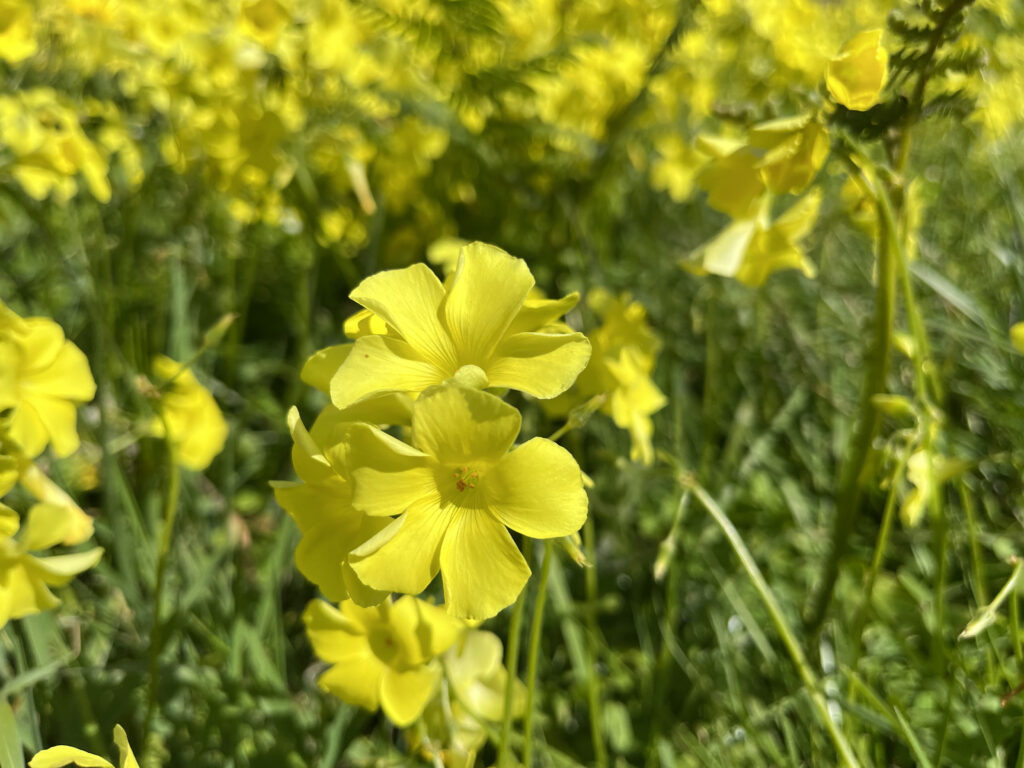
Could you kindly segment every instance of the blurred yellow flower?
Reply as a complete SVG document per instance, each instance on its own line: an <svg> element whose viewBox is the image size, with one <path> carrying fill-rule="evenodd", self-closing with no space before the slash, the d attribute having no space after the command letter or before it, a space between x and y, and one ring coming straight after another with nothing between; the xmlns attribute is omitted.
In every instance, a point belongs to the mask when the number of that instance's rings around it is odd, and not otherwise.
<svg viewBox="0 0 1024 768"><path fill-rule="evenodd" d="M34 4L23 0L0 0L0 58L11 64L17 64L35 53L38 48L34 34Z"/></svg>
<svg viewBox="0 0 1024 768"><path fill-rule="evenodd" d="M76 575L94 566L104 551L100 548L58 556L38 557L30 553L49 549L76 537L72 530L78 521L72 511L64 505L43 502L34 505L29 511L25 525L21 527L18 513L0 502L0 629L10 620L50 610L61 603L48 588L66 584ZM18 476L16 459L8 456L0 456L0 499L11 490Z"/></svg>
<svg viewBox="0 0 1024 768"><path fill-rule="evenodd" d="M103 758L76 748L65 746L57 746L39 752L28 763L29 768L62 768L76 765L82 768L114 768L113 764ZM119 752L118 768L139 768L139 764L128 742L127 736L124 730L119 724L114 727L114 740Z"/></svg>
<svg viewBox="0 0 1024 768"><path fill-rule="evenodd" d="M462 249L455 275L446 287L425 264L417 264L404 269L381 272L362 281L350 297L371 312L376 322L386 322L386 335L370 324L369 335L361 335L331 381L332 402L341 409L369 397L390 392L416 393L454 377L478 387L500 387L520 390L541 398L555 397L569 387L586 364L591 349L585 336L578 333L547 333L536 330L562 315L576 300L547 301L538 307L523 307L535 282L525 262L494 247L475 242Z"/></svg>
<svg viewBox="0 0 1024 768"><path fill-rule="evenodd" d="M164 390L158 404L161 414L151 422L151 433L158 438L168 436L176 462L185 468L198 471L205 469L222 450L228 433L228 425L210 392L202 386L191 371L167 356L157 356L153 362L154 375L164 384Z"/></svg>
<svg viewBox="0 0 1024 768"><path fill-rule="evenodd" d="M1017 322L1010 329L1010 339L1012 344L1017 351L1024 354L1024 322Z"/></svg>
<svg viewBox="0 0 1024 768"><path fill-rule="evenodd" d="M813 228L821 201L821 190L814 189L795 203L784 213L772 222L769 218L768 207L771 198L765 197L756 216L735 220L721 232L679 262L683 268L698 275L713 274L730 277L746 285L759 286L774 272L785 269L799 269L808 277L815 277L816 270L800 243Z"/></svg>
<svg viewBox="0 0 1024 768"><path fill-rule="evenodd" d="M353 505L371 516L401 515L373 539L353 552L352 566L362 581L377 589L416 594L424 590L440 569L448 613L467 619L487 619L514 601L526 582L531 571L505 526L537 540L564 536L579 530L587 515L587 502L580 469L569 452L549 440L536 437L510 451L522 423L518 411L491 394L450 384L424 392L413 407L411 446L367 425L351 434Z"/></svg>
<svg viewBox="0 0 1024 768"><path fill-rule="evenodd" d="M864 30L845 43L837 56L829 61L826 70L826 87L835 101L851 110L864 111L877 104L887 81L888 67L888 54L881 44L883 29Z"/></svg>
<svg viewBox="0 0 1024 768"><path fill-rule="evenodd" d="M473 765L478 751L486 741L488 724L499 724L503 720L506 688L509 683L508 673L503 664L503 647L499 636L487 631L468 629L441 657L447 683L422 713L425 733L408 733L417 748L428 758L436 754L447 768L465 768ZM526 687L519 679L513 679L512 716L518 718L525 712Z"/></svg>
<svg viewBox="0 0 1024 768"><path fill-rule="evenodd" d="M86 357L75 344L66 339L60 325L43 317L21 318L0 301L0 427L29 459L38 456L50 442L56 454L63 457L75 451L80 443L76 427L76 406L94 398L96 388Z"/></svg>
<svg viewBox="0 0 1024 768"><path fill-rule="evenodd" d="M395 726L406 727L419 718L424 708L436 692L442 675L442 667L435 657L452 645L466 625L447 615L442 608L410 596L404 596L393 602L389 600L375 607L363 608L348 600L336 608L321 600L311 601L303 614L307 635L316 655L331 666L319 677L318 686L348 703L374 712L380 707Z"/></svg>
<svg viewBox="0 0 1024 768"><path fill-rule="evenodd" d="M605 394L600 410L610 416L619 428L628 430L631 438L630 459L648 465L653 464L654 456L652 441L653 427L651 416L667 404L667 399L651 378L661 345L659 340L647 322L645 307L627 294L615 297L602 287L590 292L587 297L588 306L602 319L602 325L589 334L594 352L589 365L579 379L577 391L583 399Z"/></svg>

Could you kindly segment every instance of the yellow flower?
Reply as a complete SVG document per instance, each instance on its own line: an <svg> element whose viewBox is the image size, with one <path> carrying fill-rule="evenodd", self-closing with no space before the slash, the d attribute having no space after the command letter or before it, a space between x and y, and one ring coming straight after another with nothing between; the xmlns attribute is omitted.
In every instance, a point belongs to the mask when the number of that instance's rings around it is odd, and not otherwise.
<svg viewBox="0 0 1024 768"><path fill-rule="evenodd" d="M841 47L839 55L829 61L826 71L826 86L835 101L851 110L864 111L877 104L887 80L888 64L888 54L881 45L882 29L863 30Z"/></svg>
<svg viewBox="0 0 1024 768"><path fill-rule="evenodd" d="M547 439L533 438L509 452L521 426L518 410L488 393L449 384L426 392L414 403L411 446L366 425L352 433L351 460L359 462L352 468L354 506L373 516L401 515L377 536L353 552L352 566L363 582L377 589L416 594L425 589L440 569L448 612L463 619L487 619L514 601L528 579L531 571L505 526L536 539L565 536L580 529L588 510L580 469L569 452Z"/></svg>
<svg viewBox="0 0 1024 768"><path fill-rule="evenodd" d="M577 333L546 333L537 331L573 306L576 295L530 308L523 305L535 283L525 262L489 245L474 243L464 248L451 284L444 286L427 266L420 263L404 269L381 272L366 279L351 293L351 298L371 312L378 327L369 327L369 334L357 337L354 347L331 380L331 396L335 407L344 408L369 397L390 392L417 393L456 376L477 386L518 389L540 398L554 397L569 387L586 363L591 349L584 335ZM379 322L386 323L386 335L380 333Z"/></svg>
<svg viewBox="0 0 1024 768"><path fill-rule="evenodd" d="M765 198L757 215L735 221L679 263L683 268L696 274L714 274L731 277L744 284L752 286L759 286L775 271L786 269L799 269L808 277L815 277L816 271L800 244L813 227L821 201L820 190L815 189L799 200L775 221L770 221L768 215L769 198Z"/></svg>
<svg viewBox="0 0 1024 768"><path fill-rule="evenodd" d="M503 664L503 651L501 639L491 632L480 630L467 630L441 657L448 684L428 706L423 714L427 742L418 745L427 757L438 753L445 766L472 766L477 752L486 741L486 723L499 723L503 720L506 687L509 683L508 673ZM519 718L525 710L526 688L520 680L513 679L512 713ZM444 746L438 751L434 744Z"/></svg>
<svg viewBox="0 0 1024 768"><path fill-rule="evenodd" d="M151 431L154 436L163 437L168 433L176 462L186 468L198 471L205 469L222 450L227 436L228 428L220 410L211 394L198 381L192 371L169 357L157 356L153 362L153 369L156 376L167 384L158 404L162 414L152 422Z"/></svg>
<svg viewBox="0 0 1024 768"><path fill-rule="evenodd" d="M47 550L76 536L72 529L79 522L68 506L43 502L34 505L30 510L23 529L15 511L0 502L0 629L10 620L50 610L61 604L48 587L65 585L76 575L94 566L102 555L103 549L97 548L77 553L40 558L30 552ZM0 455L0 497L4 496L12 487L18 476L16 458Z"/></svg>
<svg viewBox="0 0 1024 768"><path fill-rule="evenodd" d="M85 356L77 346L66 339L60 326L51 320L39 317L22 319L0 301L0 425L1 429L5 423L8 436L29 459L38 456L50 442L58 456L67 456L78 448L80 442L76 427L76 405L93 399L96 387Z"/></svg>
<svg viewBox="0 0 1024 768"><path fill-rule="evenodd" d="M114 768L113 764L103 758L76 748L65 746L57 746L39 752L28 763L29 768L62 768L75 765L85 768ZM126 734L121 725L116 725L113 732L114 740L119 752L118 768L140 768L129 743Z"/></svg>
<svg viewBox="0 0 1024 768"><path fill-rule="evenodd" d="M1013 346L1019 353L1024 353L1024 322L1019 322L1010 327L1010 339Z"/></svg>
<svg viewBox="0 0 1024 768"><path fill-rule="evenodd" d="M15 64L34 54L37 49L37 44L33 33L34 23L32 3L15 0L0 0L0 58L11 64Z"/></svg>
<svg viewBox="0 0 1024 768"><path fill-rule="evenodd" d="M369 588L361 582L349 563L349 553L386 527L390 521L384 518L366 516L351 505L352 493L347 464L349 448L348 429L351 425L351 417L329 406L315 421L311 432L306 431L295 408L289 412L288 421L294 442L292 461L300 482L272 482L275 498L295 521L303 536L294 554L296 565L303 575L318 586L326 597L337 603L350 597L362 606L381 603L387 593Z"/></svg>
<svg viewBox="0 0 1024 768"><path fill-rule="evenodd" d="M321 600L310 601L303 615L308 637L316 655L331 665L317 680L320 687L348 703L373 711L381 708L390 720L400 727L408 726L417 719L436 692L442 675L442 668L435 658L452 644L464 629L464 624L448 616L443 609L413 597L405 595L394 602L386 601L376 607L362 608L348 600L336 608Z"/></svg>
<svg viewBox="0 0 1024 768"><path fill-rule="evenodd" d="M653 463L653 423L650 417L667 404L667 399L651 378L661 344L647 322L645 307L627 294L617 298L599 287L588 295L588 304L603 320L602 325L590 334L594 352L590 363L579 379L579 394L587 398L602 394L607 396L601 406L601 411L611 416L616 426L629 431L631 439L630 459L649 465Z"/></svg>

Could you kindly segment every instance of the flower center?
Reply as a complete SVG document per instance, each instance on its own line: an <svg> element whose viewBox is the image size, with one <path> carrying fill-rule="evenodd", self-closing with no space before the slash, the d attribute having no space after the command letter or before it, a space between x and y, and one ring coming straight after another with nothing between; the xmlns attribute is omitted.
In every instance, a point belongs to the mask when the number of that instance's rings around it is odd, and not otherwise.
<svg viewBox="0 0 1024 768"><path fill-rule="evenodd" d="M453 471L452 476L455 481L455 485L458 491L462 492L475 489L479 480L479 472L467 466L462 466L457 468Z"/></svg>

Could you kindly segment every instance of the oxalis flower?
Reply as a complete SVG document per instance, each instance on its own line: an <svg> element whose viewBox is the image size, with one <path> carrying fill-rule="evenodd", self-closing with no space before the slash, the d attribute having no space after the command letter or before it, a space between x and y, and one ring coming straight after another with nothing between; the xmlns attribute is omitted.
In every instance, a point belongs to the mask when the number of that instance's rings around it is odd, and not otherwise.
<svg viewBox="0 0 1024 768"><path fill-rule="evenodd" d="M84 768L114 768L113 764L104 758L77 748L66 746L55 746L37 753L28 763L29 768L63 768L67 766L80 766ZM114 740L119 752L118 768L139 768L139 764L128 741L126 733L120 725L116 725L114 729Z"/></svg>
<svg viewBox="0 0 1024 768"><path fill-rule="evenodd" d="M569 535L582 527L588 509L581 470L569 452L548 439L534 438L509 452L522 424L517 410L491 394L455 385L448 385L423 392L413 408L411 446L365 424L351 434L353 506L372 516L402 515L354 552L349 561L362 582L377 589L414 594L425 589L440 569L448 612L461 618L479 620L491 617L514 601L530 575L530 569L505 526L538 540Z"/></svg>
<svg viewBox="0 0 1024 768"><path fill-rule="evenodd" d="M445 286L424 263L379 273L363 280L349 296L369 311L355 317L360 336L334 375L330 386L333 405L342 409L369 397L390 392L417 393L455 377L473 386L516 389L544 399L557 396L570 386L589 359L590 346L584 334L541 331L575 304L576 298L525 303L535 282L525 262L491 246L475 242L462 249L455 274Z"/></svg>
<svg viewBox="0 0 1024 768"><path fill-rule="evenodd" d="M435 657L452 645L464 629L464 624L448 616L443 609L410 596L405 596L392 603L390 599L373 608L362 608L348 600L336 608L321 600L311 601L303 614L307 635L317 656L332 666L319 677L318 686L349 703L373 711L380 707L392 722L401 727L408 726L417 719L436 692L442 675L442 667Z"/></svg>

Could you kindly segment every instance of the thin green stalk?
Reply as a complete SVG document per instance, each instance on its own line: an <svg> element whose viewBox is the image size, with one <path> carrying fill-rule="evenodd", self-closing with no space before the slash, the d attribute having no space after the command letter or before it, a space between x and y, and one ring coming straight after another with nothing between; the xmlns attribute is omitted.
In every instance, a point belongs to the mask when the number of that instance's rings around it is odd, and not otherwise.
<svg viewBox="0 0 1024 768"><path fill-rule="evenodd" d="M971 569L975 601L979 607L988 603L987 586L984 576L982 554L977 532L978 530L975 504L965 481L961 478L958 483L960 494L961 503L965 514L971 559Z"/></svg>
<svg viewBox="0 0 1024 768"><path fill-rule="evenodd" d="M521 763L528 768L532 767L533 739L533 723L535 708L535 698L537 671L538 666L550 565L552 554L552 543L550 539L544 542L544 552L531 625L528 653L526 705L524 723L524 744Z"/></svg>
<svg viewBox="0 0 1024 768"><path fill-rule="evenodd" d="M860 763L846 738L829 714L828 707L815 674L805 656L800 643L789 626L775 596L739 533L726 514L692 475L684 475L681 480L684 486L692 491L697 499L708 512L726 537L766 608L787 650L810 697L816 713L830 737L843 765L849 768L859 768Z"/></svg>
<svg viewBox="0 0 1024 768"><path fill-rule="evenodd" d="M512 732L514 681L517 677L521 629L525 604L526 590L525 585L515 602L510 620L506 654L506 667L508 675L508 684L506 685L501 733L496 764L499 768L505 768L509 765L511 736ZM531 543L527 539L526 548L532 548Z"/></svg>
<svg viewBox="0 0 1024 768"><path fill-rule="evenodd" d="M172 442L166 440L168 481L164 501L164 517L157 557L156 581L153 598L153 620L148 651L149 659L149 682L143 731L147 738L144 749L148 753L150 749L148 735L157 704L157 691L159 679L159 657L163 642L163 625L161 619L161 604L178 506L180 491L180 470L176 461L175 451ZM160 413L165 433L169 435L170 431L162 413Z"/></svg>
<svg viewBox="0 0 1024 768"><path fill-rule="evenodd" d="M823 623L833 595L842 559L845 555L857 516L860 510L862 493L862 476L869 463L874 438L880 426L880 415L873 402L874 396L885 392L893 339L896 285L896 268L891 231L883 223L879 230L877 264L877 278L873 335L866 364L856 425L852 433L836 494L836 509L830 543L830 553L823 566L821 585L807 619L807 628L811 636L816 636ZM878 216L881 224L886 215L878 202Z"/></svg>
<svg viewBox="0 0 1024 768"><path fill-rule="evenodd" d="M588 702L591 730L591 737L594 754L594 765L598 768L605 768L608 764L608 757L603 734L603 727L601 681L597 673L598 639L598 629L596 608L598 597L598 582L596 564L594 525L592 516L588 515L583 527L583 542L585 557L592 565L584 571L586 601L585 620L587 629L586 644L590 667L588 678Z"/></svg>

